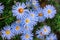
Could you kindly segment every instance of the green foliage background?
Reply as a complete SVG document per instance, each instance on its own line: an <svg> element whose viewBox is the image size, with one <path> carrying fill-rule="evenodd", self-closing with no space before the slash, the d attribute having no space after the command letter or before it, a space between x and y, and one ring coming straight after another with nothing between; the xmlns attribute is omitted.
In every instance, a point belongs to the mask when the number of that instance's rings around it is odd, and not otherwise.
<svg viewBox="0 0 60 40"><path fill-rule="evenodd" d="M16 2L20 1L18 2L26 2L26 0L0 0L0 2L2 2L5 8L4 9L3 15L2 13L0 16L0 30L6 25L11 25L11 22L12 24L15 20L16 22L16 16L15 18L12 14L12 4L13 6ZM55 6L57 11L57 12L56 16L52 19L45 19L47 20L43 23L37 23L39 24L35 26L33 33L35 34L35 31L40 27L38 26L42 26L46 24L47 25L51 26L52 32L56 33L56 34L58 38L58 40L59 40L60 36L59 37L60 33L60 3L58 1L54 0L51 0L47 2L47 4L51 4ZM15 37L10 40L20 40L20 35L16 35ZM39 40L38 37L37 39L35 35L34 37L34 40ZM0 35L0 40L3 40L1 37ZM40 0L40 2L41 2L41 1Z"/></svg>

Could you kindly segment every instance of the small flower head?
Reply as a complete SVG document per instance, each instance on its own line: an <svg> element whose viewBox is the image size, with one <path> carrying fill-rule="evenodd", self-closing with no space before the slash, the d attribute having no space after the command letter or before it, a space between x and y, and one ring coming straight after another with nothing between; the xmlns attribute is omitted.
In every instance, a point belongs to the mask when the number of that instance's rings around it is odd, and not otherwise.
<svg viewBox="0 0 60 40"><path fill-rule="evenodd" d="M25 13L29 10L25 9L26 7L26 6L23 2L22 4L18 2L14 5L13 6L12 8L13 16L16 16L18 20L19 19L23 17L23 15L25 15Z"/></svg>
<svg viewBox="0 0 60 40"><path fill-rule="evenodd" d="M38 1L36 0L31 0L32 4L33 5L39 4L38 3Z"/></svg>
<svg viewBox="0 0 60 40"><path fill-rule="evenodd" d="M24 26L23 34L28 32L32 32L34 27L33 26L25 25Z"/></svg>
<svg viewBox="0 0 60 40"><path fill-rule="evenodd" d="M51 34L45 38L47 39L45 40L57 40L57 36L53 33Z"/></svg>
<svg viewBox="0 0 60 40"><path fill-rule="evenodd" d="M2 36L1 34L2 38L10 39L14 36L16 36L12 33L14 32L12 31L10 26L8 26L4 27L4 29L0 32L2 32Z"/></svg>
<svg viewBox="0 0 60 40"><path fill-rule="evenodd" d="M4 4L3 6L1 2L0 5L0 13L3 13L4 8Z"/></svg>
<svg viewBox="0 0 60 40"><path fill-rule="evenodd" d="M41 29L44 35L48 35L51 31L51 30L50 26L44 25L42 29Z"/></svg>
<svg viewBox="0 0 60 40"><path fill-rule="evenodd" d="M25 33L27 34L23 34L21 37L22 40L33 40L33 34L31 33Z"/></svg>
<svg viewBox="0 0 60 40"><path fill-rule="evenodd" d="M31 17L33 21L38 21L38 16L37 12L31 10L29 14Z"/></svg>
<svg viewBox="0 0 60 40"><path fill-rule="evenodd" d="M37 22L33 19L35 18L33 18L29 15L26 16L25 15L23 19L24 25L34 26L36 23Z"/></svg>
<svg viewBox="0 0 60 40"><path fill-rule="evenodd" d="M29 1L26 2L26 7L29 8L31 7L31 2Z"/></svg>
<svg viewBox="0 0 60 40"><path fill-rule="evenodd" d="M18 19L15 21L16 24L24 26L22 25L24 25L23 18L21 19L22 18Z"/></svg>
<svg viewBox="0 0 60 40"><path fill-rule="evenodd" d="M37 0L31 0L32 7L33 9L37 9L39 6L40 8L40 6Z"/></svg>
<svg viewBox="0 0 60 40"><path fill-rule="evenodd" d="M42 39L44 39L44 36L42 30L37 30L36 32L37 38Z"/></svg>
<svg viewBox="0 0 60 40"><path fill-rule="evenodd" d="M44 13L42 11L44 10L42 8L38 8L37 10L38 16L38 21L40 22L44 22L46 18L45 16L44 18Z"/></svg>
<svg viewBox="0 0 60 40"><path fill-rule="evenodd" d="M56 10L54 6L50 5L46 5L46 6L43 10L44 15L46 18L50 18L51 19L55 16L56 12Z"/></svg>
<svg viewBox="0 0 60 40"><path fill-rule="evenodd" d="M12 26L11 27L14 34L21 34L23 29L22 30L22 26L15 23L14 23L10 25Z"/></svg>

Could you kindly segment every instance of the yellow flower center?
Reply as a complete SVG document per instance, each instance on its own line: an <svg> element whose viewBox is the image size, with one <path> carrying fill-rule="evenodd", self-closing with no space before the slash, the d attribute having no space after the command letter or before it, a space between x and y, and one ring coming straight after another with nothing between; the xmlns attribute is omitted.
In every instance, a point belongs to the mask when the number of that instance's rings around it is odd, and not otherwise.
<svg viewBox="0 0 60 40"><path fill-rule="evenodd" d="M21 28L18 26L16 26L16 30L19 30Z"/></svg>
<svg viewBox="0 0 60 40"><path fill-rule="evenodd" d="M34 17L34 14L31 14L32 17Z"/></svg>
<svg viewBox="0 0 60 40"><path fill-rule="evenodd" d="M41 13L39 13L38 16L43 16L43 14Z"/></svg>
<svg viewBox="0 0 60 40"><path fill-rule="evenodd" d="M29 36L27 33L25 36L28 40Z"/></svg>
<svg viewBox="0 0 60 40"><path fill-rule="evenodd" d="M52 13L51 12L51 10L48 10L48 14Z"/></svg>
<svg viewBox="0 0 60 40"><path fill-rule="evenodd" d="M47 29L45 27L44 32L47 32Z"/></svg>
<svg viewBox="0 0 60 40"><path fill-rule="evenodd" d="M22 14L24 10L25 9L22 8L18 9L18 12Z"/></svg>
<svg viewBox="0 0 60 40"><path fill-rule="evenodd" d="M28 19L26 19L26 23L29 23L31 21Z"/></svg>
<svg viewBox="0 0 60 40"><path fill-rule="evenodd" d="M20 23L20 20L15 21L18 23Z"/></svg>
<svg viewBox="0 0 60 40"><path fill-rule="evenodd" d="M6 34L9 35L10 34L10 30L6 30Z"/></svg>

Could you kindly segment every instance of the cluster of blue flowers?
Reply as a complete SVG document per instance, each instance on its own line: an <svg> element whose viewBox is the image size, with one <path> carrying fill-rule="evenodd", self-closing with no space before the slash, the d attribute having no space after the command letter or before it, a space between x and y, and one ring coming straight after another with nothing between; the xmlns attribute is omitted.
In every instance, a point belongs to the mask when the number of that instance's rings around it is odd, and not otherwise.
<svg viewBox="0 0 60 40"><path fill-rule="evenodd" d="M13 13L13 16L16 16L17 20L13 23L10 26L8 25L8 26L6 26L3 28L3 30L0 31L2 32L2 35L1 35L3 39L5 38L5 39L10 39L13 38L15 35L22 34L22 36L21 36L21 40L33 40L33 37L34 36L32 32L33 31L35 25L37 25L37 22L44 22L45 21L45 19L48 19L49 17L51 19L54 18L55 15L56 13L56 10L55 7L53 5L46 5L46 7L44 7L44 8L40 7L38 0L27 0L26 3L20 3L20 2L17 2L16 4L12 6L12 13ZM45 39L45 36L46 36L46 40L57 40L57 38L56 35L53 33L50 34L51 31L51 28L49 26L46 25L44 25L44 27L39 30L36 31L36 34L37 34L37 38L42 39L42 40ZM0 3L0 14L3 13L4 6L3 5L1 5L1 3ZM47 35L47 36L46 35Z"/></svg>
<svg viewBox="0 0 60 40"><path fill-rule="evenodd" d="M57 36L53 33L51 33L51 29L50 26L44 25L43 28L40 29L36 31L37 38L41 39L42 40L57 40Z"/></svg>

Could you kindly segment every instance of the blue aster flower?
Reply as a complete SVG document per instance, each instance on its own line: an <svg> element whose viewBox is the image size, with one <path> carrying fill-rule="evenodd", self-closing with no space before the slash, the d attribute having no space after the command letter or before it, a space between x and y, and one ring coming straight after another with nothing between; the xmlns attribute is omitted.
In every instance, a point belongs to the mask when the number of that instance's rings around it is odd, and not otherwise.
<svg viewBox="0 0 60 40"><path fill-rule="evenodd" d="M23 17L24 17L25 13L29 11L26 9L25 10L26 6L23 2L22 4L18 2L14 5L13 6L12 8L13 16L16 16L18 20L19 19Z"/></svg>
<svg viewBox="0 0 60 40"><path fill-rule="evenodd" d="M36 31L37 38L44 40L42 39L44 39L44 35L41 29Z"/></svg>
<svg viewBox="0 0 60 40"><path fill-rule="evenodd" d="M46 5L46 7L44 7L43 12L45 17L48 18L52 19L55 15L56 14L56 10L54 6L52 5Z"/></svg>
<svg viewBox="0 0 60 40"><path fill-rule="evenodd" d="M30 0L32 5L33 10L34 9L36 9L41 6L39 4L38 1L39 0Z"/></svg>
<svg viewBox="0 0 60 40"><path fill-rule="evenodd" d="M32 20L37 22L38 20L38 16L37 12L30 10L29 14L32 19Z"/></svg>
<svg viewBox="0 0 60 40"><path fill-rule="evenodd" d="M36 24L36 20L35 22L34 19L29 15L25 16L23 18L24 25L34 26Z"/></svg>
<svg viewBox="0 0 60 40"><path fill-rule="evenodd" d="M15 23L12 23L11 26L12 30L15 35L21 34L23 29L22 30L23 27L22 26Z"/></svg>
<svg viewBox="0 0 60 40"><path fill-rule="evenodd" d="M31 33L26 33L22 35L21 38L23 40L33 40L33 34Z"/></svg>
<svg viewBox="0 0 60 40"><path fill-rule="evenodd" d="M46 18L44 15L43 11L42 13L43 9L42 8L38 8L37 10L38 18L39 23L40 22L44 22Z"/></svg>
<svg viewBox="0 0 60 40"><path fill-rule="evenodd" d="M4 8L4 4L3 6L1 2L0 5L0 13L3 13Z"/></svg>
<svg viewBox="0 0 60 40"><path fill-rule="evenodd" d="M31 2L29 1L26 2L26 7L29 8L31 7Z"/></svg>
<svg viewBox="0 0 60 40"><path fill-rule="evenodd" d="M24 24L23 33L24 34L28 32L32 33L31 32L33 31L34 27L33 26L25 25Z"/></svg>
<svg viewBox="0 0 60 40"><path fill-rule="evenodd" d="M5 26L1 32L2 32L2 36L1 34L2 38L10 39L15 36L13 33L13 31L12 31L10 26Z"/></svg>
<svg viewBox="0 0 60 40"><path fill-rule="evenodd" d="M16 24L24 26L23 18L19 18L21 19L17 19L15 22Z"/></svg>
<svg viewBox="0 0 60 40"><path fill-rule="evenodd" d="M57 36L53 33L50 34L50 35L46 37L46 40L57 40Z"/></svg>
<svg viewBox="0 0 60 40"><path fill-rule="evenodd" d="M42 29L41 29L43 34L46 35L50 35L48 34L52 31L51 30L50 26L44 25Z"/></svg>

